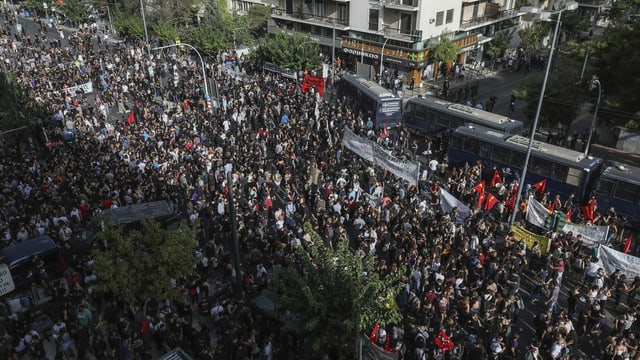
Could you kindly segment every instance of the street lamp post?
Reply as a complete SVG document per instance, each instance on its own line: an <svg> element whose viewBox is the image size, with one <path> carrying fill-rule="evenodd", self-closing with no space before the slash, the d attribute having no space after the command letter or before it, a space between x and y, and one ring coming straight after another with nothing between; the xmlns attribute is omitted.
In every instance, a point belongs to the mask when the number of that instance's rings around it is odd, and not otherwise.
<svg viewBox="0 0 640 360"><path fill-rule="evenodd" d="M587 156L589 152L593 134L596 125L597 115L601 99L602 92L600 80L599 82L598 77L594 75L591 80L590 85L590 90L597 88L598 92L598 96L596 106L594 112L587 142L584 149L584 155Z"/></svg>
<svg viewBox="0 0 640 360"><path fill-rule="evenodd" d="M381 51L380 61L379 72L379 82L381 86L382 84L382 78L383 68L384 54L384 50L387 43L390 38L386 38L384 42Z"/></svg>
<svg viewBox="0 0 640 360"><path fill-rule="evenodd" d="M199 51L193 46L189 44L180 42L182 43L178 44L174 44L158 47L156 47L150 50L161 50L167 48L186 46L193 50L197 55L199 58L201 64L201 68L203 79L204 88L205 94L204 98L209 98L209 94L208 90L207 79L204 60L203 59Z"/></svg>
<svg viewBox="0 0 640 360"><path fill-rule="evenodd" d="M145 13L144 5L143 1L145 0L140 0L140 5L142 18L145 36L146 45L148 52L149 56L150 54L150 46L147 28Z"/></svg>
<svg viewBox="0 0 640 360"><path fill-rule="evenodd" d="M526 177L530 160L532 149L539 120L547 83L550 71L561 21L561 16L563 11L568 10L574 10L578 7L578 3L573 2L566 5L564 9L558 11L558 18L557 18L546 68L541 90L531 131L529 135L529 140L527 148L525 160L520 179L514 209L510 218L509 224L510 228L514 223L519 210L519 206L526 181ZM527 10L533 12L537 12L540 10L536 8L532 8Z"/></svg>

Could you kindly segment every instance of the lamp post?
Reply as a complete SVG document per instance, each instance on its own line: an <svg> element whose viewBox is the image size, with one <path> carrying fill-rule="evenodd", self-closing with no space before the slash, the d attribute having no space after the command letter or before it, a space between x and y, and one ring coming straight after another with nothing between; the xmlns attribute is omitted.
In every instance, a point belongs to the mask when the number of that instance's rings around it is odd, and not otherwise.
<svg viewBox="0 0 640 360"><path fill-rule="evenodd" d="M380 61L379 76L379 82L381 86L382 84L382 78L383 68L384 54L384 50L387 43L390 38L386 38L384 42L381 51Z"/></svg>
<svg viewBox="0 0 640 360"><path fill-rule="evenodd" d="M335 81L335 75L336 77L335 70L335 60L336 62L335 55L335 51L336 31L336 21L337 20L333 19L332 24L332 65L331 84L333 85Z"/></svg>
<svg viewBox="0 0 640 360"><path fill-rule="evenodd" d="M149 56L150 54L150 46L147 28L145 13L144 5L143 1L145 0L140 0L140 5L142 18L145 36L146 45L148 52Z"/></svg>
<svg viewBox="0 0 640 360"><path fill-rule="evenodd" d="M562 12L566 10L576 10L579 3L573 2L567 4L565 8L558 11L558 18L557 18L546 68L541 90L531 131L527 148L524 165L522 171L521 177L518 185L518 189L514 209L510 218L509 224L510 228L514 223L519 210L519 206L526 181L526 177L530 160L532 149L539 120L545 92L553 58L555 48L560 26ZM537 13L540 10L536 8L527 8L527 12Z"/></svg>
<svg viewBox="0 0 640 360"><path fill-rule="evenodd" d="M116 33L114 33L114 28L113 28L111 15L109 6L107 5L105 5L107 10L109 25L109 27L110 31L109 31L112 35ZM146 30L146 27L145 28Z"/></svg>
<svg viewBox="0 0 640 360"><path fill-rule="evenodd" d="M584 155L587 156L589 152L593 134L596 125L597 115L601 99L602 92L600 80L599 82L598 77L594 75L591 80L590 85L590 90L594 90L597 86L598 92L598 96L596 106L594 112L587 142L584 151Z"/></svg>
<svg viewBox="0 0 640 360"><path fill-rule="evenodd" d="M209 98L209 94L208 89L206 72L205 68L204 61L199 51L193 46L189 44L180 42L182 43L178 44L174 44L158 47L156 47L150 50L161 50L166 48L179 47L184 46L188 47L192 50L198 55L201 65L201 69L203 78L203 82L205 94L204 98Z"/></svg>

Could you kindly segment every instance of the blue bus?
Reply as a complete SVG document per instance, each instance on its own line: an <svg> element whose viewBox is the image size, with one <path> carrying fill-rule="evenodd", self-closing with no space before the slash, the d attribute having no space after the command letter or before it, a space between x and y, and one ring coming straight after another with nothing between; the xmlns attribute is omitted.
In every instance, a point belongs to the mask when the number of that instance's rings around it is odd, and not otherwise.
<svg viewBox="0 0 640 360"><path fill-rule="evenodd" d="M373 121L375 127L379 129L385 127L397 127L401 125L402 121L402 98L389 90L379 85L375 82L350 74L345 74L337 84L338 96L345 97L355 103L357 109L363 113L365 122L370 117Z"/></svg>
<svg viewBox="0 0 640 360"><path fill-rule="evenodd" d="M565 197L574 194L577 200L585 200L589 195L589 191L597 179L603 163L603 159L586 156L580 152L534 140L527 175L526 183L534 184L546 178L546 187L553 195L559 194ZM529 142L529 138L518 135L514 135L475 125L456 128L450 137L448 154L450 162L454 164L468 162L473 165L477 160L481 160L485 169L490 169L494 166L513 176L521 174L524 163Z"/></svg>
<svg viewBox="0 0 640 360"><path fill-rule="evenodd" d="M598 208L606 211L613 207L617 214L625 215L630 220L636 220L640 219L640 168L613 161L606 163L602 171L593 188L591 195L595 197L598 203Z"/></svg>
<svg viewBox="0 0 640 360"><path fill-rule="evenodd" d="M524 126L523 122L501 115L485 111L465 105L451 102L428 96L417 96L407 100L404 110L403 117L404 126L410 130L422 135L429 135L438 133L448 130L453 130L461 126L470 124L483 126L503 133L512 134L521 134Z"/></svg>

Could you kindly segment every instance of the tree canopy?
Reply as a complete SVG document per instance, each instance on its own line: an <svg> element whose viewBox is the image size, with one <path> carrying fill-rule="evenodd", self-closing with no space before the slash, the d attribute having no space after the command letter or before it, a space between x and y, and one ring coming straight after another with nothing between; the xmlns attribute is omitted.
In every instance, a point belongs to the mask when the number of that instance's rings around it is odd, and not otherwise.
<svg viewBox="0 0 640 360"><path fill-rule="evenodd" d="M438 43L434 44L431 48L431 56L435 61L437 65L438 65L442 62L447 63L454 61L456 59L459 49L457 45L446 36L442 35L440 38ZM436 66L434 66L434 71L435 72L434 80L437 79L439 66Z"/></svg>
<svg viewBox="0 0 640 360"><path fill-rule="evenodd" d="M306 250L299 247L282 270L275 272L269 294L278 307L294 317L299 331L311 344L313 351L318 358L322 356L321 349L328 349L337 344L354 343L358 335L368 332L377 321L382 325L399 323L402 319L393 298L399 292L402 269L396 273L382 278L376 271L372 256L363 256L352 252L348 246L348 240L343 239L338 242L334 251L324 244L322 238L307 224L304 229L311 237L313 243Z"/></svg>
<svg viewBox="0 0 640 360"><path fill-rule="evenodd" d="M297 34L289 35L284 32L281 32L272 37L262 39L258 46L251 54L252 59L259 64L270 62L281 67L296 70L310 70L319 68L322 62L320 55L320 50L319 43L311 39L310 37Z"/></svg>
<svg viewBox="0 0 640 360"><path fill-rule="evenodd" d="M162 228L158 222L153 220L144 220L139 228L126 233L122 226L107 225L105 230L99 233L97 237L97 242L91 255L95 261L93 268L100 281L97 286L97 290L110 294L131 304L160 296L173 300L181 300L183 296L183 289L174 285L175 280L179 280L190 274L195 264L193 253L196 243L196 233L195 229L183 223L178 231L168 231Z"/></svg>

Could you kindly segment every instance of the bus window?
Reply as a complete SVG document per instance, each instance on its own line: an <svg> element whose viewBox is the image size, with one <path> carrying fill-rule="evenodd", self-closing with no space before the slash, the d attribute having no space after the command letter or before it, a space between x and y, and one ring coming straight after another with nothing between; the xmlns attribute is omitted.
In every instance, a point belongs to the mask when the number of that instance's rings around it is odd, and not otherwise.
<svg viewBox="0 0 640 360"><path fill-rule="evenodd" d="M521 168L525 161L525 154L522 153L517 151L511 151L510 161L509 164L514 167L519 168ZM509 152L509 150L505 150L505 152Z"/></svg>
<svg viewBox="0 0 640 360"><path fill-rule="evenodd" d="M582 180L583 172L581 169L573 168L568 168L567 174L565 180L566 183L573 186L579 186Z"/></svg>
<svg viewBox="0 0 640 360"><path fill-rule="evenodd" d="M570 167L565 165L559 164L555 164L552 168L552 178L559 181L566 182L571 185L577 186L577 182L576 184L571 184L569 180L567 178L570 171Z"/></svg>
<svg viewBox="0 0 640 360"><path fill-rule="evenodd" d="M532 157L531 161L533 165L532 168L533 168L533 172L541 176L548 178L552 178L551 174L552 174L551 166L552 164L550 161L542 159L536 157Z"/></svg>
<svg viewBox="0 0 640 360"><path fill-rule="evenodd" d="M480 158L489 158L490 150L490 145L486 143L480 143L479 150L479 154Z"/></svg>
<svg viewBox="0 0 640 360"><path fill-rule="evenodd" d="M612 190L614 186L614 182L613 181L601 178L598 182L595 191L597 194L611 197Z"/></svg>
<svg viewBox="0 0 640 360"><path fill-rule="evenodd" d="M496 146L494 146L491 153L490 159L498 163L505 164L509 164L509 159L510 151L506 149Z"/></svg>
<svg viewBox="0 0 640 360"><path fill-rule="evenodd" d="M637 185L620 181L618 181L615 190L614 197L616 198L635 203L638 196L638 192L640 191L640 187Z"/></svg>
<svg viewBox="0 0 640 360"><path fill-rule="evenodd" d="M465 142L464 143L464 151L473 154L478 154L479 142L477 139L473 139L467 138Z"/></svg>
<svg viewBox="0 0 640 360"><path fill-rule="evenodd" d="M449 146L454 149L461 149L463 148L464 138L460 136L452 136L450 139Z"/></svg>

